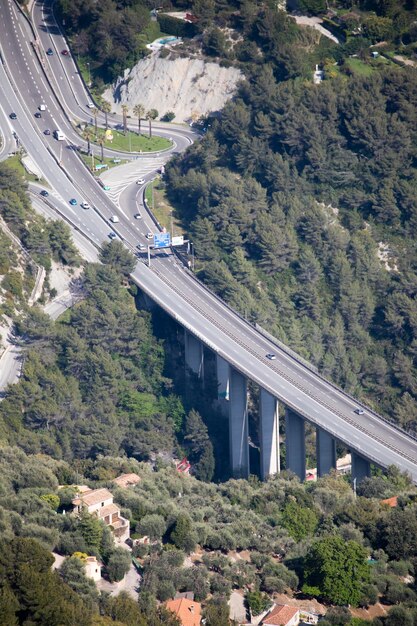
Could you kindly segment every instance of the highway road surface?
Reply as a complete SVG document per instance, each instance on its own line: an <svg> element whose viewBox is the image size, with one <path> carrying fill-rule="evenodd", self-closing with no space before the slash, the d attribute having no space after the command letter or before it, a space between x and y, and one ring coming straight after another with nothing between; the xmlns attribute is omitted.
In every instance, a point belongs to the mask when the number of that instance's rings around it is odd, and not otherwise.
<svg viewBox="0 0 417 626"><path fill-rule="evenodd" d="M122 190L118 189L116 203L112 190L107 194L87 171L73 150L61 148L62 143L45 136L33 114L40 101L44 101L52 121L73 141L77 141L71 122L74 117L85 119L90 113L86 105L91 100L70 58L57 52L68 47L49 13L42 12L42 3L36 3L33 14L39 49L36 55L32 43L34 33L11 0L0 0L6 36L1 38L2 65L0 69L0 82L4 87L0 96L0 105L5 112L16 111L19 118L13 123L14 130L55 191L52 200L57 202L65 213L65 218L97 245L108 238L110 231L115 231L131 251L135 251L138 243L146 243L145 233L156 229L144 207L140 225L133 217L142 201L143 189L132 182ZM353 412L360 405L357 401L311 370L275 343L267 339L196 280L192 273L182 266L170 252L153 253L151 267L146 266L146 254L140 257L132 276L140 288L186 328L243 374L253 380L311 423L322 427L351 449L383 467L394 464L409 472L417 483L417 441L366 407L362 416ZM191 129L172 128L171 134L176 144L176 151L182 150L194 139ZM48 75L53 75L48 82L39 61L43 49L54 46L55 54L48 58ZM86 200L96 208L84 211L67 203L70 197ZM155 132L167 135L167 127L155 127ZM265 355L271 352L276 354L276 361L269 361ZM115 225L108 220L116 213L120 221ZM116 123L118 118L111 115L111 123Z"/></svg>

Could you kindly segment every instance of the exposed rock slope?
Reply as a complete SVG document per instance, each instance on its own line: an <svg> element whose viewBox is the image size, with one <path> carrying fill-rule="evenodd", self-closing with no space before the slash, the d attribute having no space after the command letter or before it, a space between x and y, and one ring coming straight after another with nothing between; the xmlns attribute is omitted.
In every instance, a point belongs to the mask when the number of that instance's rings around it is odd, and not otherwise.
<svg viewBox="0 0 417 626"><path fill-rule="evenodd" d="M113 86L104 93L104 98L110 102L114 110L120 113L122 104L128 104L131 116L134 105L140 102L148 110L154 107L162 117L167 111L172 111L176 114L175 121L179 122L188 120L195 115L199 116L220 110L228 99L234 95L238 81L244 77L237 68L224 68L215 63L207 63L201 59L179 58L161 58L157 52L140 61L132 70L126 70L124 77L119 78Z"/></svg>

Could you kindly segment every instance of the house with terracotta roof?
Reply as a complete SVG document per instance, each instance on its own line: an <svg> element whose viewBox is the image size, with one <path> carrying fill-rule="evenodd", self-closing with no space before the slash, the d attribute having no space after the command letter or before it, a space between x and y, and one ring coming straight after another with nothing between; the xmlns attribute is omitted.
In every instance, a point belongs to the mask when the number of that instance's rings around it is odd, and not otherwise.
<svg viewBox="0 0 417 626"><path fill-rule="evenodd" d="M113 482L118 486L122 488L127 488L132 487L139 483L141 480L140 476L135 473L124 473L114 479Z"/></svg>
<svg viewBox="0 0 417 626"><path fill-rule="evenodd" d="M85 490L78 493L72 501L74 508L74 514L79 515L84 509L90 514L94 514L108 526L110 527L115 537L116 541L122 543L128 539L130 535L130 525L129 521L121 516L119 507L113 503L113 495L109 490L102 488L103 489Z"/></svg>
<svg viewBox="0 0 417 626"><path fill-rule="evenodd" d="M300 613L298 608L287 605L275 605L268 615L263 619L262 624L264 626L298 626L300 619Z"/></svg>
<svg viewBox="0 0 417 626"><path fill-rule="evenodd" d="M166 608L176 615L183 626L200 626L201 622L201 604L183 597L166 602Z"/></svg>

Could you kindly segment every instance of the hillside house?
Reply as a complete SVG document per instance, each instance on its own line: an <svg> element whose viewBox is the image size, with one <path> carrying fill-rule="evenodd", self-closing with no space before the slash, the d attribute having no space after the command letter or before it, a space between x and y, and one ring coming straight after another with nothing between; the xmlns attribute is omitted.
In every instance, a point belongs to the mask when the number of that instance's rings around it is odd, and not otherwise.
<svg viewBox="0 0 417 626"><path fill-rule="evenodd" d="M122 543L128 539L130 535L130 526L129 521L121 516L119 507L113 503L113 496L111 492L104 488L97 489L79 492L72 502L74 509L74 513L79 515L84 509L90 514L94 514L111 528L117 542Z"/></svg>
<svg viewBox="0 0 417 626"><path fill-rule="evenodd" d="M267 616L263 619L262 624L264 626L297 626L300 622L300 613L298 608L287 605L275 605Z"/></svg>
<svg viewBox="0 0 417 626"><path fill-rule="evenodd" d="M200 626L201 622L201 604L186 598L180 598L171 600L166 603L166 608L175 614L183 626Z"/></svg>

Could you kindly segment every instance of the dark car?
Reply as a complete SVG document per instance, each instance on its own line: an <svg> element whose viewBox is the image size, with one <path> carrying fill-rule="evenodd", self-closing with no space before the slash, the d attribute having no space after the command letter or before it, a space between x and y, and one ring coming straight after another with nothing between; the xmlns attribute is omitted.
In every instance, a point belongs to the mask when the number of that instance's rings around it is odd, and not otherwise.
<svg viewBox="0 0 417 626"><path fill-rule="evenodd" d="M70 205L74 205L73 206L77 205L77 200L73 198L69 200Z"/></svg>
<svg viewBox="0 0 417 626"><path fill-rule="evenodd" d="M364 410L361 408L356 408L354 411L355 414L362 415L364 414Z"/></svg>
<svg viewBox="0 0 417 626"><path fill-rule="evenodd" d="M61 51L61 54L65 56L69 56L69 51L65 49Z"/></svg>
<svg viewBox="0 0 417 626"><path fill-rule="evenodd" d="M51 133L52 132L48 129L45 129L44 131L44 135L48 135L48 137Z"/></svg>
<svg viewBox="0 0 417 626"><path fill-rule="evenodd" d="M16 120L17 118L17 117L16 113L12 112L13 113L10 113L9 117L11 118L9 119Z"/></svg>
<svg viewBox="0 0 417 626"><path fill-rule="evenodd" d="M49 192L46 190L41 190L40 193L40 195L44 197L48 197L49 196Z"/></svg>
<svg viewBox="0 0 417 626"><path fill-rule="evenodd" d="M33 115L37 118L41 118L42 116L40 112L37 112Z"/></svg>
<svg viewBox="0 0 417 626"><path fill-rule="evenodd" d="M109 234L109 238L111 239L115 239L117 235L116 234L115 232L110 232Z"/></svg>
<svg viewBox="0 0 417 626"><path fill-rule="evenodd" d="M267 355L266 353L266 357L270 360L276 360L276 355L272 353L268 353Z"/></svg>
<svg viewBox="0 0 417 626"><path fill-rule="evenodd" d="M52 48L48 48L46 54L49 56L53 55L53 51Z"/></svg>

